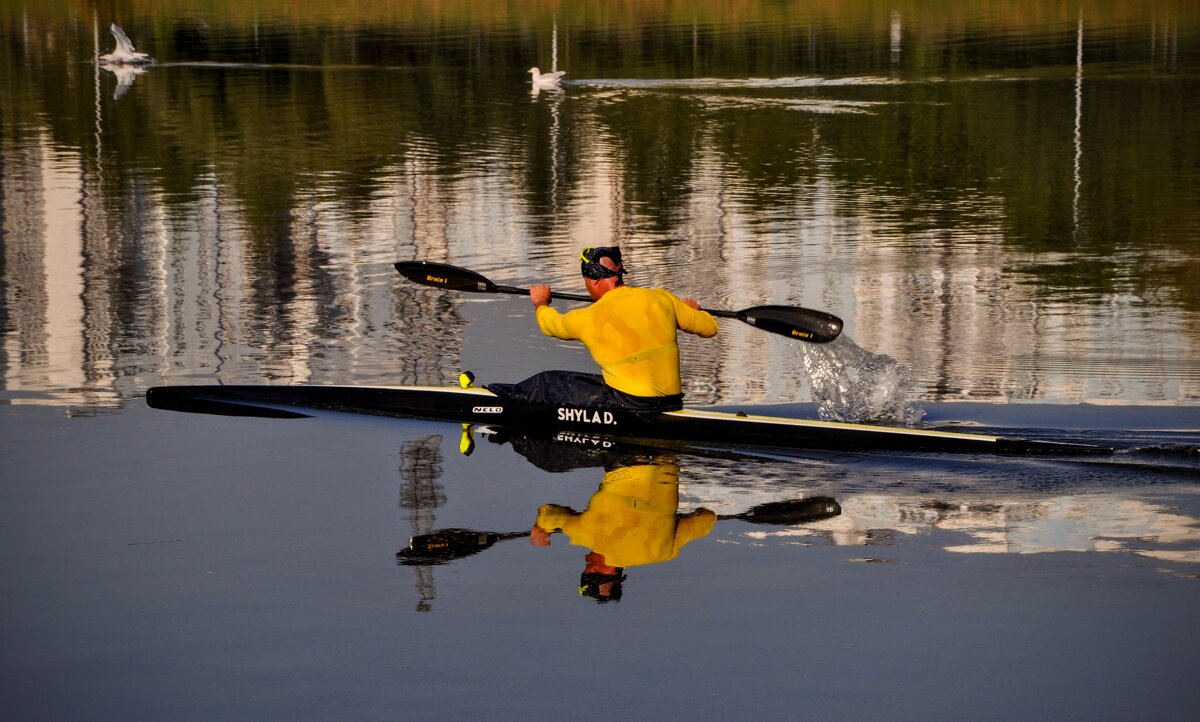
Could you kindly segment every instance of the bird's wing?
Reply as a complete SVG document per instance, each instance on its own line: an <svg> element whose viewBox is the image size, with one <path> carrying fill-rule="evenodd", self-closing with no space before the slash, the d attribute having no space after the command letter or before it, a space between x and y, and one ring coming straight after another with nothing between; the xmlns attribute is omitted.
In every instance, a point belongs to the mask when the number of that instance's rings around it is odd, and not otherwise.
<svg viewBox="0 0 1200 722"><path fill-rule="evenodd" d="M110 31L116 40L118 50L131 54L135 52L134 46L126 34L117 24L113 23L110 27Z"/></svg>

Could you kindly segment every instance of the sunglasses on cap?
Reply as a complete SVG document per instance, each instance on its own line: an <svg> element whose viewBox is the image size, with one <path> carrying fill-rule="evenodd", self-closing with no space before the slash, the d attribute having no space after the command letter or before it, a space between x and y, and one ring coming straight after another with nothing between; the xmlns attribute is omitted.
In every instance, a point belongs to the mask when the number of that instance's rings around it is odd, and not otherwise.
<svg viewBox="0 0 1200 722"><path fill-rule="evenodd" d="M621 252L618 246L610 247L593 247L585 248L580 254L581 273L585 278L600 280L625 274L622 264ZM610 258L620 269L615 271L602 265L600 261L606 257Z"/></svg>

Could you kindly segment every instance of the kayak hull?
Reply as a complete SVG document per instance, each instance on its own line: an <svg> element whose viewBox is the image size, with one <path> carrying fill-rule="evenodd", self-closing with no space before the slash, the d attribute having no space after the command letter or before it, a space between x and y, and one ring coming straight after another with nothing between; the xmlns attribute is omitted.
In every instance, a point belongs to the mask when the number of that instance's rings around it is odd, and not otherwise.
<svg viewBox="0 0 1200 722"><path fill-rule="evenodd" d="M885 450L951 453L1075 454L1108 452L1112 450L1098 446L936 430L777 417L687 408L670 412L637 412L627 410L535 405L509 400L481 388L284 385L196 385L154 387L147 391L147 402L152 408L214 414L284 418L305 416L304 410L333 411L452 422L555 434L580 434L641 442L650 441L730 447L863 451Z"/></svg>

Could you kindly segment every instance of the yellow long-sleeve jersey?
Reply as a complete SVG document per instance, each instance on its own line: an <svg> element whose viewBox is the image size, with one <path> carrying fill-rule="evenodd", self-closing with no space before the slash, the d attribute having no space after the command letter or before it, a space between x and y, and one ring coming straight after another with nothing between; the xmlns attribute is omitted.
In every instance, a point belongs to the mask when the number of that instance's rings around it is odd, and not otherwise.
<svg viewBox="0 0 1200 722"><path fill-rule="evenodd" d="M683 331L707 338L717 334L718 324L710 314L686 306L678 297L666 290L618 286L589 306L562 314L549 306L538 307L536 314L538 325L546 335L565 340L579 340L583 342L602 371L606 385L628 394L647 397L667 396L681 393L677 331Z"/></svg>
<svg viewBox="0 0 1200 722"><path fill-rule="evenodd" d="M590 499L587 509L580 513L564 506L547 503L540 508L535 524L547 531L559 530L569 537L571 543L603 554L606 564L623 568L667 561L676 557L684 545L711 532L717 520L716 514L706 509L699 509L686 516L678 517L678 467L670 462L619 468L607 473L599 489Z"/></svg>

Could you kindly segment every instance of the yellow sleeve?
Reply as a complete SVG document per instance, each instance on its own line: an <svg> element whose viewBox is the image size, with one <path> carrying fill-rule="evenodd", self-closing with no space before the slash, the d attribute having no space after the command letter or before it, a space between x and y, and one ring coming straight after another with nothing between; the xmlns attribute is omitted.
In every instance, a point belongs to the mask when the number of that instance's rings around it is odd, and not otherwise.
<svg viewBox="0 0 1200 722"><path fill-rule="evenodd" d="M536 319L539 327L545 335L554 337L564 340L579 340L579 335L572 329L577 327L573 315L577 314L579 310L569 312L565 315L548 305L536 308Z"/></svg>
<svg viewBox="0 0 1200 722"><path fill-rule="evenodd" d="M564 526L569 526L579 518L579 514L568 507L548 503L541 506L537 515L535 525L548 532L563 531Z"/></svg>
<svg viewBox="0 0 1200 722"><path fill-rule="evenodd" d="M708 535L714 527L717 520L716 514L708 509L700 508L678 520L676 528L675 543L676 551L688 543L694 540Z"/></svg>
<svg viewBox="0 0 1200 722"><path fill-rule="evenodd" d="M705 338L710 338L718 333L718 325L714 317L706 311L693 309L686 305L678 298L674 297L675 310L678 328L686 332Z"/></svg>

